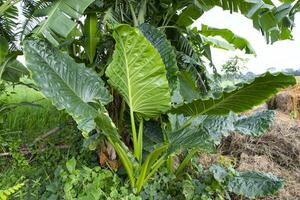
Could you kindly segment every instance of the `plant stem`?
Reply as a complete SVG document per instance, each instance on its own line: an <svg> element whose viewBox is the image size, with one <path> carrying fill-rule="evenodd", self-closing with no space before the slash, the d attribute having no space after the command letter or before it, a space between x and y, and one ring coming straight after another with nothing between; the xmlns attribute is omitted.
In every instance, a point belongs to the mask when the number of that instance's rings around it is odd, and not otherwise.
<svg viewBox="0 0 300 200"><path fill-rule="evenodd" d="M135 27L138 27L139 23L138 25L138 20L136 16L135 11L132 5L129 0L127 0L127 1L129 5L130 9L134 24Z"/></svg>
<svg viewBox="0 0 300 200"><path fill-rule="evenodd" d="M172 155L171 154L168 158L167 163L167 167L169 172L172 173L173 173L174 160Z"/></svg>
<svg viewBox="0 0 300 200"><path fill-rule="evenodd" d="M114 148L120 158L122 163L124 167L127 172L127 174L129 178L131 186L133 189L135 186L135 179L134 175L133 168L132 164L129 158L121 144L113 140L109 137L107 137L107 138L110 143Z"/></svg>
<svg viewBox="0 0 300 200"><path fill-rule="evenodd" d="M141 119L139 126L138 138L138 142L137 157L141 164L142 160L142 156L143 144L143 119Z"/></svg>
<svg viewBox="0 0 300 200"><path fill-rule="evenodd" d="M119 113L118 126L119 131L122 135L124 127L124 122L123 124L124 120L125 104L125 102L123 98L122 97L120 111Z"/></svg>
<svg viewBox="0 0 300 200"><path fill-rule="evenodd" d="M136 128L135 123L134 114L132 110L130 108L130 112L131 126L132 130L133 142L134 151L134 155L138 160L138 141Z"/></svg>
<svg viewBox="0 0 300 200"><path fill-rule="evenodd" d="M156 160L161 153L163 153L168 147L168 145L164 145L162 146L157 148L148 155L146 159L141 168L139 176L136 183L136 187L138 192L140 192L147 178L150 178L149 174L150 175L154 174L159 167L157 163L158 161L159 163L162 162L162 164L165 160L165 158L163 155L160 159ZM163 160L163 162L161 161L159 160ZM151 172L150 170L152 168ZM149 171L150 171L150 173L148 173ZM148 174L147 176L147 172Z"/></svg>
<svg viewBox="0 0 300 200"><path fill-rule="evenodd" d="M138 16L138 22L139 24L143 24L145 21L145 17L147 9L147 0L143 0Z"/></svg>
<svg viewBox="0 0 300 200"><path fill-rule="evenodd" d="M145 179L144 182L145 182L150 178L152 177L150 176L154 176L153 175L158 169L165 161L165 157L164 156L162 157L158 160L156 162L153 166L152 169Z"/></svg>
<svg viewBox="0 0 300 200"><path fill-rule="evenodd" d="M185 122L178 130L181 130L185 128L191 124L196 117L197 116L193 116Z"/></svg>
<svg viewBox="0 0 300 200"><path fill-rule="evenodd" d="M198 150L196 149L192 149L186 156L182 162L179 166L175 173L176 177L180 176L185 168L188 164L194 155L196 153L197 153Z"/></svg>

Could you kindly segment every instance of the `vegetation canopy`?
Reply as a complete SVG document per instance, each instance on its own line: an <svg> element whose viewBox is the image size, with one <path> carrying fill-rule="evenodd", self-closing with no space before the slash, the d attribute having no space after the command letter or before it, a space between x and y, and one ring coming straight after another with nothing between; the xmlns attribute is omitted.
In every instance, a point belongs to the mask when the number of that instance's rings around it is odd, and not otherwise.
<svg viewBox="0 0 300 200"><path fill-rule="evenodd" d="M214 153L223 138L235 133L256 137L262 136L272 124L274 116L273 111L265 111L250 115L242 114L263 103L281 90L295 84L296 80L293 76L280 73L273 74L268 72L241 82L229 88L217 88L214 83L220 75L213 62L211 48L230 50L240 49L246 53L255 55L255 51L247 40L228 29L221 29L208 26L192 27L193 22L198 19L206 12L216 7L239 13L252 20L254 28L261 32L267 43L291 39L295 14L300 10L300 0L281 1L281 5L276 4L271 0L135 0L80 0L0 0L0 72L1 82L5 85L23 85L41 92L59 110L63 110L70 115L83 135L82 141L92 150L101 149L106 145L111 146L121 164L116 167L109 165L112 171L126 172L131 190L127 184L122 192L114 196L112 190L109 197L116 200L130 190L129 199L140 198L147 199L147 188L160 169L166 168L167 178L173 176L182 183L181 189L185 199L229 199L232 194L255 198L273 194L283 187L283 180L269 173L250 171L236 171L230 164L214 165L205 170L198 168L193 174L188 171L195 163L193 159L199 152ZM114 188L121 180L109 171L85 167L75 170L76 160L71 158L66 165L68 171L61 169L55 176L57 182L46 190L60 198L99 199L108 198L104 191L111 191L103 186L110 177ZM0 198L4 199L26 185L26 180L7 190L0 190ZM199 189L192 196L188 195L185 177L192 177L189 184ZM0 104L0 115L4 116L12 107L8 104ZM17 60L17 56L25 56L25 64ZM22 79L25 76L32 81L28 83ZM58 185L65 185L63 192ZM213 70L213 75L208 73L209 68ZM18 20L20 14L24 19ZM165 198L160 194L159 199Z"/></svg>

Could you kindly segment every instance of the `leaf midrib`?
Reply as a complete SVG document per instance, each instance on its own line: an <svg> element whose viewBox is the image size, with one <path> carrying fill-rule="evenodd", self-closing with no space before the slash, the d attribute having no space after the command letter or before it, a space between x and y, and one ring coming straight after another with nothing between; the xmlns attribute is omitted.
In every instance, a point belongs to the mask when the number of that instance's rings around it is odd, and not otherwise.
<svg viewBox="0 0 300 200"><path fill-rule="evenodd" d="M38 28L38 32L37 30L36 34L40 34L45 28L49 23L50 20L48 19L51 19L54 14L62 2L62 0L61 0L55 4L52 9L49 15L48 16L48 17L45 22L39 30Z"/></svg>
<svg viewBox="0 0 300 200"><path fill-rule="evenodd" d="M45 61L45 60L39 53L35 48L31 48L32 50L36 52L36 53L48 66L51 70L56 76L56 77L60 77L59 78L63 83L66 87L70 89L70 92L71 90L73 94L76 98L80 99L81 103L82 103L90 108L92 108L95 112L96 114L96 110L93 107L88 104L86 103L88 102L83 101L83 99L78 95L77 94L72 87L69 86L66 82L60 75L60 74L55 71L47 61Z"/></svg>
<svg viewBox="0 0 300 200"><path fill-rule="evenodd" d="M233 98L231 97L239 94L237 93L243 92L244 89L248 89L254 86L260 85L261 84L272 83L272 81L267 81L265 82L261 82L256 84L250 85L249 83L248 87L241 88L241 89L236 91L236 92L231 95L230 95L226 98L224 98L224 94L221 98L220 96L220 101L213 105L213 106L206 110L204 110L198 114L195 115L202 115L210 111L211 110L216 108L217 106L225 101L226 101L231 98Z"/></svg>

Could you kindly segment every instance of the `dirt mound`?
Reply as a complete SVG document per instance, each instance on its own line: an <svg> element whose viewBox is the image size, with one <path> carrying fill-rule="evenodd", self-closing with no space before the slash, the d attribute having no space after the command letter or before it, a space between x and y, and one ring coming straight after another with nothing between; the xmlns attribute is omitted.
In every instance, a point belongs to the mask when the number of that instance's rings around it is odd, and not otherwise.
<svg viewBox="0 0 300 200"><path fill-rule="evenodd" d="M277 109L287 114L292 114L295 118L299 118L300 120L300 76L296 77L297 81L297 85L288 88L279 93L274 97L269 100L267 104L268 104L268 109Z"/></svg>
<svg viewBox="0 0 300 200"><path fill-rule="evenodd" d="M232 157L235 161L236 168L243 170L259 170L267 172L271 172L278 176L282 177L286 180L286 185L284 189L282 189L276 197L266 198L267 199L293 200L300 199L300 120L295 120L289 115L277 111L274 125L268 133L259 138L254 138L238 135L234 135L226 139L221 147L220 147L222 154Z"/></svg>

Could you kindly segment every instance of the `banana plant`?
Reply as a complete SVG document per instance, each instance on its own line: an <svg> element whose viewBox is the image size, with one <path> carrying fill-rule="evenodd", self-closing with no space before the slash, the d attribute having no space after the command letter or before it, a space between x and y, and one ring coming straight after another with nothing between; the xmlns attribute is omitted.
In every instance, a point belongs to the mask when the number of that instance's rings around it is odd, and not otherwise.
<svg viewBox="0 0 300 200"><path fill-rule="evenodd" d="M116 42L114 53L111 62L106 70L109 85L121 95L129 108L130 122L133 145L133 152L123 143L116 127L105 107L112 99L104 82L96 73L87 68L82 64L75 63L73 59L46 41L36 38L25 40L24 48L26 64L32 73L32 77L45 95L49 98L58 109L65 109L76 121L86 137L90 131L97 128L105 135L116 151L128 175L131 185L138 193L142 191L143 186L160 167L168 161L172 164L172 157L183 150L191 150L192 153L188 154L175 173L179 176L184 170L193 154L200 149L213 152L215 144L222 137L232 132L242 132L249 135L260 135L268 128L272 118L272 113L264 113L248 117L240 117L233 114L229 117L225 117L232 112L239 113L250 109L254 106L258 105L283 88L295 84L295 78L282 74L274 74L267 73L231 91L226 91L218 97L212 97L205 99L197 99L179 104L172 103L171 96L172 91L167 78L168 69L159 50L156 49L139 28L123 25L119 25L114 29L113 36ZM144 157L143 151L145 131L144 124L153 119L160 119L166 126L162 142L152 145L152 151ZM169 115L169 120L165 122L162 117Z"/></svg>

